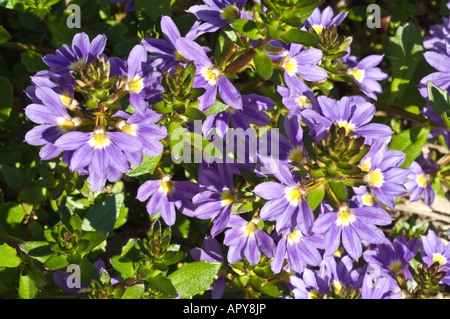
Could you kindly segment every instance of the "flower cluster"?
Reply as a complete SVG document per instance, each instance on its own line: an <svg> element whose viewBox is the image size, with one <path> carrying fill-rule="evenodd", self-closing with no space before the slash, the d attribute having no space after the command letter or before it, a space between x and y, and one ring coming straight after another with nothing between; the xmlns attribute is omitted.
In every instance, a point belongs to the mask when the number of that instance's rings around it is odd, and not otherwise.
<svg viewBox="0 0 450 319"><path fill-rule="evenodd" d="M38 125L25 135L26 143L39 146L41 159L48 160L60 156L71 172L86 175L92 190L99 191L109 182L119 181L133 166L139 166L146 157L159 158L173 150L172 127L181 127L195 142L184 146L183 152L199 147L194 140L199 136L201 148L233 136L233 132L254 130L259 133L271 126L264 134L239 136L237 147L225 147L222 152L192 163L187 179L160 165L158 179L154 173L138 187L136 197L154 219L158 214L167 226L176 225L178 212L192 219L206 220L210 227L202 248L191 249L193 259L235 264L245 260L251 267L269 261L272 274L287 274L284 278L294 298L321 298L325 296L353 298L402 298L406 288L403 281L414 279L407 265L419 252L429 266L438 261L440 269L448 274L441 281L449 284L449 249L432 231L421 240L398 237L391 241L382 228L391 225L397 199L409 193L411 202L421 199L430 207L435 197L429 177L437 167L421 156L408 167L403 167L405 153L388 148L394 133L388 125L376 122L376 101L382 90L381 82L389 76L380 69L384 55L371 55L359 60L350 53L350 40L337 38L337 29L348 13L335 14L331 8L316 8L301 27L289 29L314 38L317 42L286 41L289 37L274 39L275 31L255 39L253 34L240 33L241 48L235 43L225 52L213 52L196 41L200 35L220 31L240 30L238 22L262 18L267 10L246 11L246 0L206 1L187 10L198 20L183 37L169 16L161 17L162 38L144 38L124 59L105 55L106 37L100 34L91 41L85 33L76 34L72 43L43 58L50 70L37 73L26 91L32 103L25 108L26 117ZM427 39L425 59L440 72L427 76L422 82L432 81L445 90L449 89L448 73L447 28L434 28L433 39ZM253 57L265 55L279 75L274 99L255 91L244 95L245 71L260 70ZM361 94L336 97L321 93L320 84L338 79L356 87ZM170 99L164 90L174 78L179 79L181 70L185 70L183 81L189 94L183 95L183 104L174 97L183 88L174 88ZM213 297L220 298L224 291L226 278L222 276L212 285ZM235 154L243 142L245 150L244 161L238 161ZM271 125L274 114L283 114L276 125ZM203 120L198 131L194 119ZM365 263L359 268L356 262Z"/></svg>

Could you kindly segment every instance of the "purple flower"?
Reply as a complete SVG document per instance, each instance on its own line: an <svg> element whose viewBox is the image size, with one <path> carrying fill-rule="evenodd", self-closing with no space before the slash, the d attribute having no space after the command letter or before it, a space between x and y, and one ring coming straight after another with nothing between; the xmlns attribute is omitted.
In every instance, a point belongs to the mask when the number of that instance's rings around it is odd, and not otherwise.
<svg viewBox="0 0 450 319"><path fill-rule="evenodd" d="M190 250L190 254L195 261L219 262L223 263L222 248L221 244L215 239L210 236L205 236L203 243L203 249L197 247ZM225 276L220 276L211 284L211 295L212 299L219 299L223 296L225 289Z"/></svg>
<svg viewBox="0 0 450 319"><path fill-rule="evenodd" d="M314 214L305 199L308 189L300 183L299 178L295 178L286 166L279 166L279 170L275 175L282 183L272 181L261 183L254 188L254 193L267 201L261 209L260 215L263 220L276 221L276 231L280 234L291 234L295 228L299 228L304 235L309 235L314 221Z"/></svg>
<svg viewBox="0 0 450 319"><path fill-rule="evenodd" d="M365 95L377 101L377 94L382 93L382 86L377 82L384 80L388 78L388 74L384 73L380 68L376 67L378 65L382 62L384 55L371 55L364 58L359 62L354 58L343 59L347 65L347 74L352 77L355 82L360 88Z"/></svg>
<svg viewBox="0 0 450 319"><path fill-rule="evenodd" d="M329 5L321 12L319 8L316 8L313 12L307 19L304 24L308 27L313 28L316 34L320 36L323 32L324 29L340 25L347 15L349 13L347 12L340 13L335 16L333 10Z"/></svg>
<svg viewBox="0 0 450 319"><path fill-rule="evenodd" d="M450 244L444 244L443 239L437 236L433 230L429 230L427 235L422 235L421 237L422 243L421 248L421 252L422 260L429 266L438 261L440 265L440 271L446 272L446 276L440 281L446 285L450 285Z"/></svg>
<svg viewBox="0 0 450 319"><path fill-rule="evenodd" d="M63 102L63 96L57 93L49 87L41 86L39 87L33 87L33 103L29 105L25 108L25 116L38 125L25 134L25 141L31 145L43 145L39 154L42 160L47 160L57 157L63 150L54 145L56 140L66 133L71 131L81 124L81 118L70 116Z"/></svg>
<svg viewBox="0 0 450 319"><path fill-rule="evenodd" d="M124 7L127 12L134 11L135 11L135 0L108 0L109 2L116 3L125 3L125 7Z"/></svg>
<svg viewBox="0 0 450 319"><path fill-rule="evenodd" d="M448 51L444 52L440 52L430 51L424 53L425 60L437 71L430 74L421 79L419 86L419 91L422 96L426 99L428 99L428 87L427 89L428 82L431 82L443 90L450 91L450 48L448 43L447 45Z"/></svg>
<svg viewBox="0 0 450 319"><path fill-rule="evenodd" d="M311 129L310 135L317 140L321 140L325 135L330 127L335 124L339 127L344 127L347 134L353 133L366 139L366 144L370 144L373 139L380 140L390 141L393 132L388 125L376 123L370 123L376 111L375 105L369 102L363 96L356 96L344 97L339 100L335 100L325 96L319 96L317 99L319 106L319 111L317 112L311 109L307 109L302 112L302 116L305 122Z"/></svg>
<svg viewBox="0 0 450 319"><path fill-rule="evenodd" d="M319 270L306 268L301 274L296 274L289 277L289 281L288 286L292 294L295 299L322 299L326 295L330 294L329 283L329 278L325 274L323 267Z"/></svg>
<svg viewBox="0 0 450 319"><path fill-rule="evenodd" d="M171 18L167 16L163 16L161 19L161 29L165 39L144 38L141 43L147 51L157 56L157 66L163 71L171 72L176 65L181 62L186 62L186 60L176 48L176 43L178 39L182 38L177 27ZM189 39L193 40L199 35L192 29L184 36Z"/></svg>
<svg viewBox="0 0 450 319"><path fill-rule="evenodd" d="M198 181L201 188L199 193L192 198L193 202L197 207L193 216L200 219L212 219L213 223L210 234L214 237L223 231L227 225L229 221L233 207L237 203L242 203L244 200L235 193L233 179L234 174L239 174L239 164L229 163L214 163L209 164L205 163L201 163L199 168Z"/></svg>
<svg viewBox="0 0 450 319"><path fill-rule="evenodd" d="M284 260L288 261L287 267L298 273L302 273L307 265L312 266L319 266L322 260L322 257L318 249L324 249L323 240L320 236L312 235L305 237L299 229L295 229L291 234L281 236L277 243L277 247L271 264L271 268L274 273L279 273L283 266Z"/></svg>
<svg viewBox="0 0 450 319"><path fill-rule="evenodd" d="M222 69L213 64L200 45L189 39L181 38L176 41L176 47L181 54L183 56L188 60L194 61L196 64L196 74L193 87L206 89L205 93L199 98L200 102L199 107L200 111L204 111L211 107L215 101L218 93L224 102L231 107L235 109L243 109L243 101L240 92L236 89L225 75Z"/></svg>
<svg viewBox="0 0 450 319"><path fill-rule="evenodd" d="M403 297L396 291L400 291L400 288L392 278L386 275L378 278L373 278L370 274L366 273L364 277L361 292L361 299L400 299Z"/></svg>
<svg viewBox="0 0 450 319"><path fill-rule="evenodd" d="M406 279L411 279L412 277L408 267L410 261L414 258L418 251L420 243L420 241L414 238L407 242L405 237L402 235L396 237L393 242L385 241L387 242L377 245L374 249L366 250L364 253L364 260L368 263L374 265L379 266L381 271L391 276L395 277L400 274L404 274Z"/></svg>
<svg viewBox="0 0 450 319"><path fill-rule="evenodd" d="M243 109L238 109L230 108L220 113L207 116L205 121L203 123L202 129L204 136L207 136L210 130L214 129L218 136L222 138L226 136L230 128L230 119L234 130L236 130L240 128L244 130L251 128L250 123L259 126L267 126L270 122L270 116L264 112L270 110L274 107L274 102L271 98L254 94L250 94L242 96L243 104Z"/></svg>
<svg viewBox="0 0 450 319"><path fill-rule="evenodd" d="M305 87L299 87L297 86L288 88L283 86L277 86L277 92L282 96L282 104L287 107L289 111L288 115L296 115L301 117L302 110L309 109L318 110L318 105L314 93L310 88L305 85Z"/></svg>
<svg viewBox="0 0 450 319"><path fill-rule="evenodd" d="M246 17L242 10L247 0L204 0L205 5L195 5L190 7L187 11L188 12L195 15L198 20L204 21L213 28L210 32L214 32L220 28L232 22L237 19Z"/></svg>
<svg viewBox="0 0 450 319"><path fill-rule="evenodd" d="M373 206L381 208L384 207L380 203L376 201L374 196L366 186L360 186L358 187L353 187L353 190L355 194L352 198L351 200L359 207L364 206Z"/></svg>
<svg viewBox="0 0 450 319"><path fill-rule="evenodd" d="M160 85L162 76L159 72L154 72L153 67L149 62L148 54L143 45L135 45L131 51L126 61L114 57L110 59L111 67L111 75L118 74L124 78L126 90L129 92L129 102L134 109L142 115L144 115L148 107L144 100L149 100L153 98L157 98L164 88Z"/></svg>
<svg viewBox="0 0 450 319"><path fill-rule="evenodd" d="M79 66L83 66L89 64L97 58L103 55L103 51L106 45L107 39L105 35L98 35L90 42L87 34L83 32L75 35L72 42L72 46L63 45L53 54L48 54L43 57L43 61L49 66L51 70L59 74L65 74Z"/></svg>
<svg viewBox="0 0 450 319"><path fill-rule="evenodd" d="M247 221L237 215L232 215L227 226L232 228L225 230L224 245L229 246L227 257L229 263L233 264L245 257L250 264L255 265L259 263L262 254L271 259L275 250L275 243L271 237L257 226L259 219L254 219Z"/></svg>
<svg viewBox="0 0 450 319"><path fill-rule="evenodd" d="M383 232L376 225L388 225L392 222L392 218L384 209L376 207L362 207L350 208L343 203L337 212L330 212L320 215L314 223L312 231L317 234L325 234L325 256L332 256L338 249L341 244L349 255L355 260L360 258L362 254L362 247L363 241L368 243L377 244L383 243L387 240Z"/></svg>
<svg viewBox="0 0 450 319"><path fill-rule="evenodd" d="M322 274L321 276L328 279L328 285L333 287L336 292L338 292L344 287L348 289L350 286L354 289L361 289L363 276L362 277L363 267L355 268L353 259L346 255L340 258L332 257L326 257L322 262L321 268Z"/></svg>
<svg viewBox="0 0 450 319"><path fill-rule="evenodd" d="M140 186L137 193L137 199L142 202L148 200L146 207L149 214L152 215L160 213L165 223L170 226L174 225L176 218L176 209L188 216L193 216L195 208L191 200L194 195L198 193L198 185L188 181L173 181L170 175L166 174L158 180L151 180L147 181Z"/></svg>
<svg viewBox="0 0 450 319"><path fill-rule="evenodd" d="M362 158L359 167L366 173L364 180L378 200L393 209L395 205L395 200L399 197L404 195L408 192L405 187L410 169L404 169L397 167L402 164L405 158L405 154L403 152L392 150L387 150L387 144L382 141L377 140L374 143L368 153Z"/></svg>
<svg viewBox="0 0 450 319"><path fill-rule="evenodd" d="M303 80L315 82L326 80L328 75L325 69L317 65L322 59L322 51L314 48L311 48L304 50L303 45L292 43L290 47L279 54L277 62L280 68L284 70L284 80L288 88L293 88L297 87L304 91L307 87Z"/></svg>
<svg viewBox="0 0 450 319"><path fill-rule="evenodd" d="M435 196L435 192L431 186L427 174L423 170L418 162L412 161L410 168L411 172L408 176L408 180L405 184L406 188L410 194L409 199L412 202L416 201L424 197L424 202L426 206L431 206L434 201Z"/></svg>

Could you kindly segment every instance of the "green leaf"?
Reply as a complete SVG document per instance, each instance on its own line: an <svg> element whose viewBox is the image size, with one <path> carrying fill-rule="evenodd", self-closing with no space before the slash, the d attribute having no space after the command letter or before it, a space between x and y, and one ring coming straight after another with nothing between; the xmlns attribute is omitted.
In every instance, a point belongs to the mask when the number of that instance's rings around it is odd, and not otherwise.
<svg viewBox="0 0 450 319"><path fill-rule="evenodd" d="M67 267L69 264L68 260L67 262L67 257L63 255L59 255L58 253L52 253L49 258L48 257L44 263L44 267L50 270L58 270Z"/></svg>
<svg viewBox="0 0 450 319"><path fill-rule="evenodd" d="M262 287L260 290L263 294L267 295L267 296L275 298L280 296L281 294L278 288L274 285L270 284L267 284L263 286Z"/></svg>
<svg viewBox="0 0 450 319"><path fill-rule="evenodd" d="M126 257L119 256L115 256L110 259L111 264L120 274L122 279L134 278L135 274L135 270L133 261L130 258Z"/></svg>
<svg viewBox="0 0 450 319"><path fill-rule="evenodd" d="M125 290L125 291L122 296L121 299L141 299L142 295L145 291L145 287L144 284L134 284L136 285L128 286Z"/></svg>
<svg viewBox="0 0 450 319"><path fill-rule="evenodd" d="M18 298L21 299L33 299L37 297L39 293L39 290L37 286L31 273L32 272L29 272L25 275L20 275L19 281Z"/></svg>
<svg viewBox="0 0 450 319"><path fill-rule="evenodd" d="M52 253L51 247L49 243L45 241L28 241L30 242L26 242L21 245L22 250L30 257L39 261L43 263L47 260Z"/></svg>
<svg viewBox="0 0 450 319"><path fill-rule="evenodd" d="M199 261L197 262L187 263L177 270L170 274L167 278L171 280L174 286L182 299L186 299L191 298L200 293L210 288L211 285L216 278L222 263L214 262Z"/></svg>
<svg viewBox="0 0 450 319"><path fill-rule="evenodd" d="M143 10L153 21L157 21L161 16L166 15L170 15L170 1L166 0L154 0L150 1L146 0L136 0L135 3L136 12Z"/></svg>
<svg viewBox="0 0 450 319"><path fill-rule="evenodd" d="M21 205L13 202L9 202L0 206L0 226L7 230L12 230L16 229L21 225L23 220L25 216L25 213Z"/></svg>
<svg viewBox="0 0 450 319"><path fill-rule="evenodd" d="M257 25L254 21L246 19L236 19L232 24L233 27L239 32L245 35L250 39L253 40L257 40L261 38L260 33L257 27Z"/></svg>
<svg viewBox="0 0 450 319"><path fill-rule="evenodd" d="M177 290L169 279L161 275L157 275L157 276L147 278L146 280L148 284L152 289L152 290L160 292L167 296L167 297L174 298L177 296Z"/></svg>
<svg viewBox="0 0 450 319"><path fill-rule="evenodd" d="M4 43L10 40L11 39L11 35L9 33L4 27L0 25L0 44Z"/></svg>
<svg viewBox="0 0 450 319"><path fill-rule="evenodd" d="M214 52L214 56L215 64L219 66L221 66L222 63L225 59L233 47L234 42L228 37L224 31L222 31L217 40Z"/></svg>
<svg viewBox="0 0 450 319"><path fill-rule="evenodd" d="M108 232L104 231L97 231L93 232L86 232L83 234L81 239L89 242L89 244L88 249L84 252L86 253L92 250L106 240L108 236Z"/></svg>
<svg viewBox="0 0 450 319"><path fill-rule="evenodd" d="M137 166L138 165L132 165L130 170L127 173L128 176L133 177L139 176L145 174L153 174L153 173L160 161L162 156L162 154L156 157L151 157L144 154L143 159L141 165Z"/></svg>
<svg viewBox="0 0 450 319"><path fill-rule="evenodd" d="M447 91L440 88L430 81L427 83L427 87L429 96L430 104L434 111L440 116L444 113L450 112L450 98Z"/></svg>
<svg viewBox="0 0 450 319"><path fill-rule="evenodd" d="M43 62L41 54L35 51L29 50L21 52L21 60L24 65L29 72L37 72L43 70L48 69L47 65Z"/></svg>
<svg viewBox="0 0 450 319"><path fill-rule="evenodd" d="M334 195L342 202L346 202L348 199L348 195L347 188L345 184L341 182L331 181L329 181L329 186Z"/></svg>
<svg viewBox="0 0 450 319"><path fill-rule="evenodd" d="M320 186L308 193L306 197L306 200L312 211L313 210L314 211L319 205L322 201L325 195L325 188L324 186Z"/></svg>
<svg viewBox="0 0 450 319"><path fill-rule="evenodd" d="M392 77L390 102L398 101L402 97L421 59L423 59L423 41L421 33L421 29L412 23L408 23L398 28L395 35L389 38L388 56L392 66Z"/></svg>
<svg viewBox="0 0 450 319"><path fill-rule="evenodd" d="M102 230L107 232L112 235L115 223L120 214L121 208L124 202L124 193L120 193L114 195L110 197L105 201L87 212L84 218L81 226L83 231L93 231Z"/></svg>
<svg viewBox="0 0 450 319"><path fill-rule="evenodd" d="M193 107L187 107L183 115L191 119L204 120L206 119L206 115L201 111L197 108Z"/></svg>
<svg viewBox="0 0 450 319"><path fill-rule="evenodd" d="M254 58L254 61L257 73L266 80L272 77L273 73L273 62L271 58L266 54L263 52L257 52Z"/></svg>
<svg viewBox="0 0 450 319"><path fill-rule="evenodd" d="M395 150L402 151L405 155L405 159L404 163L399 168L408 168L411 164L418 156L422 154L423 147L427 140L430 131L429 127L423 126L417 126L403 132L399 134L393 136L392 140L389 146L389 150Z"/></svg>
<svg viewBox="0 0 450 319"><path fill-rule="evenodd" d="M1 245L0 246L0 267L14 268L19 266L22 261L20 257L18 255L16 250L12 247L5 243Z"/></svg>
<svg viewBox="0 0 450 319"><path fill-rule="evenodd" d="M13 104L13 88L10 82L6 77L0 76L0 125L4 123L9 118L10 114Z"/></svg>
<svg viewBox="0 0 450 319"><path fill-rule="evenodd" d="M289 43L297 43L305 45L313 45L317 43L318 42L318 38L314 35L306 31L301 30L297 28L291 28L286 32L281 35L281 38L285 41Z"/></svg>
<svg viewBox="0 0 450 319"><path fill-rule="evenodd" d="M219 100L216 100L213 105L213 106L206 110L204 113L206 116L220 113L228 109L230 107L226 104L225 104Z"/></svg>

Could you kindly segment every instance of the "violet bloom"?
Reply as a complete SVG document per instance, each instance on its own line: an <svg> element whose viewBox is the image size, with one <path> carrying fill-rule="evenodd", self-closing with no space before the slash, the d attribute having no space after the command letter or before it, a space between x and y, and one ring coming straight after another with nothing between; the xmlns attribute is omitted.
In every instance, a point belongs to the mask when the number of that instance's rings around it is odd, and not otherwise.
<svg viewBox="0 0 450 319"><path fill-rule="evenodd" d="M322 51L315 48L303 49L303 45L294 43L291 43L288 49L279 54L279 59L278 63L280 68L284 70L284 80L288 88L298 87L304 90L307 87L303 80L314 82L323 81L328 78L327 71L318 65L321 61L323 55Z"/></svg>
<svg viewBox="0 0 450 319"><path fill-rule="evenodd" d="M235 109L243 109L243 101L240 92L236 89L225 75L222 69L214 65L201 46L190 39L182 38L177 40L176 47L181 54L183 56L188 60L196 62L196 74L193 87L198 88L205 88L206 90L204 94L198 99L200 100L199 109L204 111L211 107L215 101L218 93L224 102L231 107Z"/></svg>
<svg viewBox="0 0 450 319"><path fill-rule="evenodd" d="M349 255L355 260L360 258L362 254L363 241L367 243L378 244L385 242L387 240L383 232L376 226L381 225L389 225L393 219L384 209L376 207L359 207L351 208L343 204L336 212L331 212L320 215L314 223L312 230L315 233L325 235L325 256L332 256L338 249L341 244Z"/></svg>
<svg viewBox="0 0 450 319"><path fill-rule="evenodd" d="M255 94L250 94L242 96L243 104L243 108L237 110L231 107L221 113L209 115L203 123L202 130L205 137L213 128L219 137L224 138L230 130L230 120L234 130L240 129L244 130L251 128L250 123L260 127L267 126L270 122L270 116L264 112L271 110L274 106L274 102L271 98Z"/></svg>
<svg viewBox="0 0 450 319"><path fill-rule="evenodd" d="M247 0L204 0L205 5L195 5L190 7L187 11L188 12L195 15L197 19L203 21L207 24L214 28L209 32L213 32L239 18L247 17L242 10Z"/></svg>
<svg viewBox="0 0 450 319"><path fill-rule="evenodd" d="M304 24L308 27L312 28L316 33L317 35L321 36L323 30L331 27L340 25L347 15L349 13L347 12L340 13L335 16L333 10L330 6L328 6L321 12L319 8L316 8L313 12L307 19Z"/></svg>
<svg viewBox="0 0 450 319"><path fill-rule="evenodd" d="M124 3L124 7L127 12L134 11L135 11L135 0L108 0L109 2L116 3Z"/></svg>
<svg viewBox="0 0 450 319"><path fill-rule="evenodd" d="M419 163L413 160L410 167L411 172L408 176L408 180L405 184L406 188L410 194L409 198L410 202L417 201L423 197L425 205L431 206L434 201L435 196L435 192L431 186L427 174L423 170Z"/></svg>
<svg viewBox="0 0 450 319"><path fill-rule="evenodd" d="M93 61L103 55L103 51L106 45L107 39L105 35L98 35L90 42L87 34L83 32L75 35L72 41L72 45L63 45L58 49L56 50L55 54L48 54L43 57L43 61L50 67L50 70L60 74L65 74L79 66L84 66L91 63Z"/></svg>
<svg viewBox="0 0 450 319"><path fill-rule="evenodd" d="M396 292L400 291L400 287L395 282L392 278L386 275L378 278L374 278L367 273L364 277L361 292L361 299L401 299L402 295Z"/></svg>
<svg viewBox="0 0 450 319"><path fill-rule="evenodd" d="M317 110L318 106L314 93L309 87L302 88L297 86L288 88L283 86L278 86L277 91L282 98L282 103L289 111L289 115L301 116L302 111L306 109L310 109Z"/></svg>
<svg viewBox="0 0 450 319"><path fill-rule="evenodd" d="M182 37L177 27L171 18L167 16L163 16L161 19L161 29L165 39L144 38L141 43L147 51L157 56L157 65L162 71L167 72L165 71L171 72L176 65L181 62L186 62L186 60L176 48L176 41ZM199 35L192 29L184 36L189 39L193 40Z"/></svg>
<svg viewBox="0 0 450 319"><path fill-rule="evenodd" d="M377 245L374 249L366 250L364 253L364 260L371 265L379 266L381 271L395 278L397 275L404 274L406 279L411 279L412 277L408 267L410 261L414 258L418 251L420 243L420 241L414 238L407 242L405 237L402 235L396 237L393 242L386 241L385 243Z"/></svg>
<svg viewBox="0 0 450 319"><path fill-rule="evenodd" d="M280 239L278 240L274 257L271 263L271 268L274 273L279 273L283 266L284 260L288 261L287 267L298 273L302 273L307 265L312 266L319 266L322 260L322 257L318 249L324 249L323 240L322 236L317 236L313 234L305 237L299 229L294 229L293 233L286 235L282 235Z"/></svg>
<svg viewBox="0 0 450 319"><path fill-rule="evenodd" d="M29 105L25 108L25 114L33 123L40 124L27 132L25 136L25 140L28 144L37 146L43 145L39 153L41 159L46 160L57 157L63 150L55 145L56 140L65 134L71 131L81 124L81 119L77 117L71 117L67 111L62 99L61 95L57 93L49 87L41 86L39 87L34 87L33 94L33 103Z"/></svg>
<svg viewBox="0 0 450 319"><path fill-rule="evenodd" d="M292 294L295 299L323 299L324 296L330 294L329 283L329 278L326 276L323 267L319 270L306 268L301 274L297 274L289 277L289 282L287 284Z"/></svg>
<svg viewBox="0 0 450 319"><path fill-rule="evenodd" d="M279 166L282 165L291 168L308 162L308 154L303 142L303 130L300 124L301 116L291 115L286 117L283 124L286 136L273 129L266 132L260 139L260 143L258 151L258 156L259 162L255 168L255 172L261 176L271 176L279 171Z"/></svg>
<svg viewBox="0 0 450 319"><path fill-rule="evenodd" d="M366 155L361 160L359 166L363 172L366 172L364 180L371 191L379 201L393 209L397 198L406 194L407 192L405 185L407 181L410 170L399 168L400 165L404 162L405 156L403 152L392 150L387 150L387 144L382 141L375 141Z"/></svg>
<svg viewBox="0 0 450 319"><path fill-rule="evenodd" d="M195 207L191 201L193 196L198 193L198 185L188 181L173 181L170 175L166 174L159 179L146 181L139 187L136 198L142 202L148 200L146 208L149 215L154 215L160 213L162 218L167 225L172 226L176 220L176 209L188 216L192 217Z"/></svg>
<svg viewBox="0 0 450 319"><path fill-rule="evenodd" d="M323 278L328 278L329 282L328 283L331 288L332 285L334 289L337 293L343 288L349 289L350 285L353 289L357 289L361 288L363 278L362 273L364 269L362 267L358 268L354 268L354 261L348 256L346 255L340 258L332 257L327 257L322 261L321 268Z"/></svg>
<svg viewBox="0 0 450 319"><path fill-rule="evenodd" d="M383 140L389 142L393 133L390 127L386 125L378 123L370 123L376 111L375 105L369 102L363 96L356 96L344 97L339 100L335 100L325 96L319 96L317 99L319 106L319 111L317 112L311 109L307 109L302 112L302 117L311 130L309 134L316 140L321 140L326 134L329 128L334 124L345 129L346 134L355 134L359 137L364 137L366 140L366 144L370 144L372 140Z"/></svg>
<svg viewBox="0 0 450 319"><path fill-rule="evenodd" d="M210 234L214 237L223 231L227 225L229 221L233 207L237 203L241 203L246 200L241 198L235 193L233 179L234 174L239 174L239 164L229 163L218 163L214 162L210 164L204 163L200 163L198 180L201 188L199 193L192 198L194 204L196 208L193 216L200 219L212 219L213 223Z"/></svg>
<svg viewBox="0 0 450 319"><path fill-rule="evenodd" d="M426 50L441 51L446 52L446 40L450 34L450 17L443 17L443 24L434 25L429 28L429 35L424 37L423 45ZM446 7L450 9L450 3L448 3Z"/></svg>
<svg viewBox="0 0 450 319"><path fill-rule="evenodd" d="M160 83L161 82L162 75L158 72L153 71L153 66L149 63L149 59L146 49L141 45L135 45L131 51L126 61L114 57L110 59L111 67L111 75L118 74L124 78L126 90L129 92L129 101L132 107L143 116L148 107L142 100L149 100L158 96L164 90Z"/></svg>
<svg viewBox="0 0 450 319"><path fill-rule="evenodd" d="M375 197L366 186L361 186L357 187L352 188L355 194L351 199L356 205L360 207L363 206L373 206L377 207L382 208L382 204L378 202L377 202Z"/></svg>
<svg viewBox="0 0 450 319"><path fill-rule="evenodd" d="M272 257L276 247L272 238L257 226L259 219L254 219L247 221L237 215L232 215L227 226L232 228L226 230L223 244L229 247L227 258L229 263L234 264L245 257L250 264L255 265L259 263L262 254L269 258Z"/></svg>
<svg viewBox="0 0 450 319"><path fill-rule="evenodd" d="M314 215L305 198L307 194L307 188L300 183L300 175L296 179L286 166L281 165L275 176L281 183L272 181L261 183L254 188L254 193L267 201L260 211L260 215L263 220L275 221L277 234L291 234L295 228L299 228L304 235L309 235L314 221Z"/></svg>
<svg viewBox="0 0 450 319"><path fill-rule="evenodd" d="M422 78L419 84L419 91L422 96L426 99L428 99L428 87L427 89L428 82L431 82L443 90L448 91L450 90L450 46L447 42L447 49L445 52L441 52L429 51L424 53L424 59L438 72L434 72ZM450 43L450 36L448 40Z"/></svg>
<svg viewBox="0 0 450 319"><path fill-rule="evenodd" d="M359 87L365 95L374 100L377 100L377 94L382 94L382 86L377 82L384 80L388 78L388 74L384 73L377 65L378 65L382 62L384 55L371 55L364 58L358 62L355 57L355 59L348 58L343 60L347 65L347 74L352 77L355 82Z"/></svg>
<svg viewBox="0 0 450 319"><path fill-rule="evenodd" d="M450 244L444 244L443 239L437 236L433 230L429 230L427 235L422 235L421 238L422 242L421 251L422 260L429 266L436 262L438 262L440 266L439 270L446 272L445 276L441 281L442 284L450 285Z"/></svg>
<svg viewBox="0 0 450 319"><path fill-rule="evenodd" d="M432 107L428 106L424 106L421 111L421 112L433 122L437 124L445 126L446 124L444 120L434 111ZM449 130L437 129L432 129L428 137L429 139L437 137L441 134L443 138L447 147L450 147L450 132ZM426 89L423 94L428 94Z"/></svg>
<svg viewBox="0 0 450 319"><path fill-rule="evenodd" d="M197 247L190 250L190 254L195 261L218 262L223 263L222 248L221 244L215 239L210 236L205 236L203 243L203 249ZM212 299L219 299L223 296L225 289L225 276L220 276L211 284L211 295Z"/></svg>

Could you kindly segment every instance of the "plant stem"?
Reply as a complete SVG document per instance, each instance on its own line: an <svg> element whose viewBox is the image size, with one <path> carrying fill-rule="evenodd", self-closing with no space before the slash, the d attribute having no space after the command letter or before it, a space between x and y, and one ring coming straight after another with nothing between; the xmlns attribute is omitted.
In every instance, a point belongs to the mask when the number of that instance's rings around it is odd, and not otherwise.
<svg viewBox="0 0 450 319"><path fill-rule="evenodd" d="M267 36L266 38L262 39L260 39L258 43L240 56L235 60L228 65L224 71L224 73L229 74L233 74L239 71L240 70L252 60L256 54L255 48L256 49L260 48L267 44L271 41L270 37Z"/></svg>
<svg viewBox="0 0 450 319"><path fill-rule="evenodd" d="M46 47L38 46L32 44L28 44L16 42L5 42L0 45L1 47L18 50L31 50L42 53L54 53L54 50Z"/></svg>

